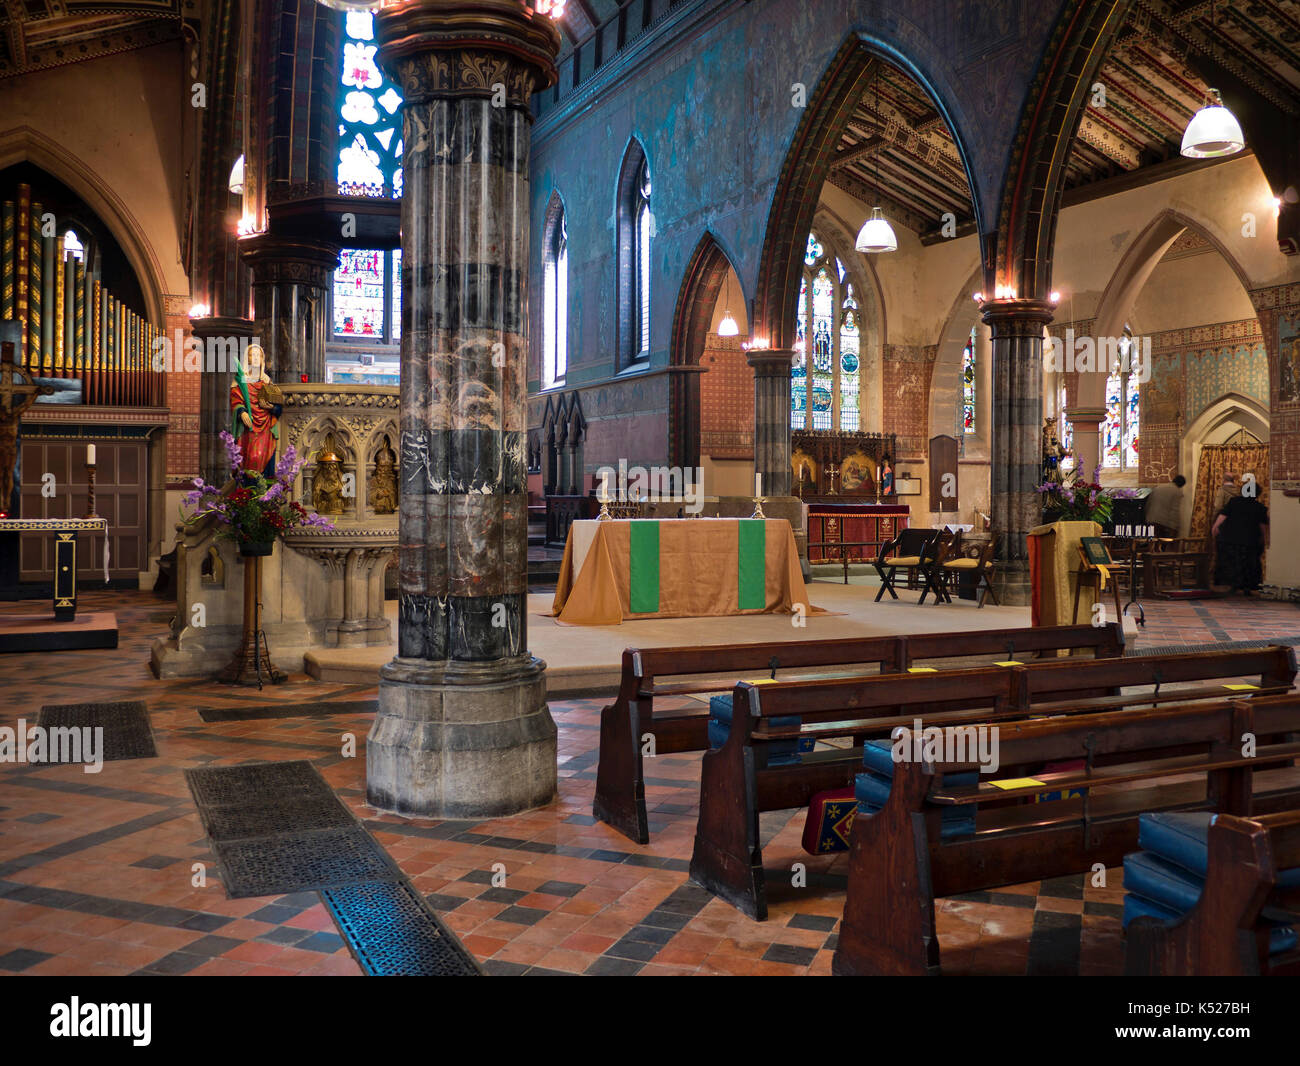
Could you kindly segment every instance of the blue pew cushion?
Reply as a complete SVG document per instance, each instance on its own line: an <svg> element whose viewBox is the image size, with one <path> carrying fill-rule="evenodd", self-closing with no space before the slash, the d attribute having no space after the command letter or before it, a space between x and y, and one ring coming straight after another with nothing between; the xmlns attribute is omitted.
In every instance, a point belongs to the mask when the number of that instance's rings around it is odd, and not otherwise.
<svg viewBox="0 0 1300 1066"><path fill-rule="evenodd" d="M869 770L856 776L854 790L860 813L876 813L883 807L889 796L893 780ZM969 807L944 807L941 816L941 839L972 834L975 830L975 811Z"/></svg>
<svg viewBox="0 0 1300 1066"><path fill-rule="evenodd" d="M1184 869L1203 876L1208 868L1208 830L1214 816L1211 812L1160 812L1141 814L1139 824L1139 846ZM1278 872L1278 885L1284 887L1300 887L1300 866Z"/></svg>
<svg viewBox="0 0 1300 1066"><path fill-rule="evenodd" d="M712 697L709 706L708 740L711 748L715 749L721 747L728 737L732 718L732 695L728 693ZM799 754L814 751L814 742L811 737L776 741L767 745L768 765L792 765L800 762ZM779 716L769 720L773 728L795 728L801 725L801 719L796 716Z"/></svg>
<svg viewBox="0 0 1300 1066"><path fill-rule="evenodd" d="M1174 911L1158 902L1127 890L1128 872L1128 857L1126 857L1126 890L1123 915L1123 926L1127 929L1133 920L1143 917L1155 918L1165 922L1173 922L1182 917L1181 913ZM1286 926L1274 926L1269 933L1269 955L1279 954L1292 950L1300 941L1300 936L1294 928Z"/></svg>
<svg viewBox="0 0 1300 1066"><path fill-rule="evenodd" d="M892 754L892 740L871 740L863 744L863 765L870 771L888 780L892 780L895 765ZM979 776L977 771L945 775L945 784L958 787L977 784Z"/></svg>

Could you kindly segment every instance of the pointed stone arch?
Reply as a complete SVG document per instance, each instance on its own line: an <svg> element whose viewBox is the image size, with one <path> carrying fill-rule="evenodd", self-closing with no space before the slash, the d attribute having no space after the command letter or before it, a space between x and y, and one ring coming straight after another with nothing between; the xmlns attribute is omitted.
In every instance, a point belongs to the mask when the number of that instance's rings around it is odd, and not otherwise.
<svg viewBox="0 0 1300 1066"><path fill-rule="evenodd" d="M105 183L98 173L66 149L38 131L25 125L0 132L0 169L22 162L28 162L40 168L75 192L95 213L112 234L136 275L145 304L147 318L159 326L165 322L164 294L167 290L160 263L153 247L139 222L114 190Z"/></svg>

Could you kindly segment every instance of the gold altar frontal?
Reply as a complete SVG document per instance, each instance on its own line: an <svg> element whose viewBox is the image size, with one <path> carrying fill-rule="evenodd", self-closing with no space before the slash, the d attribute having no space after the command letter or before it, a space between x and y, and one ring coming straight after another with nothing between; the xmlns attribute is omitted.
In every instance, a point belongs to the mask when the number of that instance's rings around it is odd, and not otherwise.
<svg viewBox="0 0 1300 1066"><path fill-rule="evenodd" d="M821 613L809 603L792 528L785 519L700 519L575 520L568 533L552 613L563 624L597 626L618 624L627 619L714 616L767 613Z"/></svg>

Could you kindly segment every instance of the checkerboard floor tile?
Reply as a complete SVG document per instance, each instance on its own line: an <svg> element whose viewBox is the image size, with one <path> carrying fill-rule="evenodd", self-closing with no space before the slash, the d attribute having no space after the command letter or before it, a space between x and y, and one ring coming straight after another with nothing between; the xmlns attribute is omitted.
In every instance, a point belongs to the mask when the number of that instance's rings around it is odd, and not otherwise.
<svg viewBox="0 0 1300 1066"><path fill-rule="evenodd" d="M774 890L769 921L753 922L686 879L697 811L700 754L672 755L655 762L646 788L653 843L642 848L591 817L601 700L557 701L550 706L559 729L559 797L545 809L485 822L439 823L378 814L364 805L364 745L372 713L204 723L198 708L374 700L376 689L316 682L301 675L261 692L187 680L158 682L148 672L149 643L164 630L172 605L150 594L86 592L81 607L116 610L122 635L119 649L0 656L5 693L0 725L34 717L44 703L139 699L148 703L159 757L108 763L95 775L77 766L0 766L0 974L357 974L361 972L317 893L229 900L182 772L187 768L308 758L490 974L828 974L844 897L845 856L808 857L800 847L804 811L764 815L765 855ZM945 971L954 974L1118 974L1122 968L1122 871L1110 870L1103 885L1081 875L941 900L936 911ZM1198 644L1297 635L1296 606L1239 599L1150 605L1139 645ZM812 888L785 888L778 871L804 862ZM357 757L341 755L348 734L357 739Z"/></svg>

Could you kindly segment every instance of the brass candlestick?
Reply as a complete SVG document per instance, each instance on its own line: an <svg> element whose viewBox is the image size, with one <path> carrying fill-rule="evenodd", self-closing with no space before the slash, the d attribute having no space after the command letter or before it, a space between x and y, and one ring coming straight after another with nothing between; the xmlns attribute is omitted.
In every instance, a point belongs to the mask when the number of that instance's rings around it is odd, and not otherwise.
<svg viewBox="0 0 1300 1066"><path fill-rule="evenodd" d="M96 513L95 487L96 469L96 465L92 463L88 463L86 468L88 477L88 501L86 518L93 518L98 517Z"/></svg>
<svg viewBox="0 0 1300 1066"><path fill-rule="evenodd" d="M754 510L751 516L752 519L765 519L765 515L762 508L762 504L768 498L759 496L753 497L754 506Z"/></svg>

